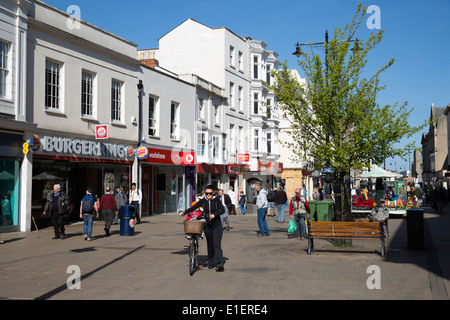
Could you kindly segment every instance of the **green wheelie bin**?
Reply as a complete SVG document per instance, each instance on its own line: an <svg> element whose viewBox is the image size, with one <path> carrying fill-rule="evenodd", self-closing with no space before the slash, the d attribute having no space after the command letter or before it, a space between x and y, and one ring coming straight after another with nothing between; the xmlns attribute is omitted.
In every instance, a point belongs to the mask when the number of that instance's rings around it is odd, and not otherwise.
<svg viewBox="0 0 450 320"><path fill-rule="evenodd" d="M332 219L332 209L333 201L331 200L320 200L316 202L317 217L317 221L331 221Z"/></svg>
<svg viewBox="0 0 450 320"><path fill-rule="evenodd" d="M307 202L310 208L310 220L313 221L317 221L317 216L316 212L317 202L319 201L315 200L311 200Z"/></svg>

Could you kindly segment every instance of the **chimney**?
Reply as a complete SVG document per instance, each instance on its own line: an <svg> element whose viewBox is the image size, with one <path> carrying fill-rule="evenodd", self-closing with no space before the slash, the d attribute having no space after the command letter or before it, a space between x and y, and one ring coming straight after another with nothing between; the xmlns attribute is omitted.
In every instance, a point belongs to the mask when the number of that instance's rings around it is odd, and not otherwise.
<svg viewBox="0 0 450 320"><path fill-rule="evenodd" d="M142 62L140 63L148 67L155 69L156 66L159 66L159 64L158 60L154 59L143 59L139 61Z"/></svg>

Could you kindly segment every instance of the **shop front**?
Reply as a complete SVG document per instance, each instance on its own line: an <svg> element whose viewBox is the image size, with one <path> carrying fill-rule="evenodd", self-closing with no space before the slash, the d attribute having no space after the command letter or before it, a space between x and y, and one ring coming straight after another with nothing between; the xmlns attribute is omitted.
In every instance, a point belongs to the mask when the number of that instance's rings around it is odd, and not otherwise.
<svg viewBox="0 0 450 320"><path fill-rule="evenodd" d="M0 159L0 195L1 199L0 216L0 232L18 231L19 227L19 216L21 175L20 171L21 171L22 160L24 156L22 152L23 136L19 135L8 134L1 132Z"/></svg>
<svg viewBox="0 0 450 320"><path fill-rule="evenodd" d="M142 179L142 191L143 195L142 206L142 216L149 216L154 214L173 213L183 211L190 206L195 199L196 194L195 181L196 174L195 159L195 152L189 152L141 146L137 151L137 155L140 162Z"/></svg>
<svg viewBox="0 0 450 320"><path fill-rule="evenodd" d="M216 189L220 189L225 182L226 165L220 165L204 163L198 163L197 166L197 189L199 193L204 190L205 186L210 185Z"/></svg>
<svg viewBox="0 0 450 320"><path fill-rule="evenodd" d="M256 171L249 171L244 174L244 177L246 181L246 192L247 198L249 203L256 203L256 199L257 193L255 189L255 184L260 183L262 187L268 191L272 188L276 188L282 186L282 182L283 164L279 162L266 162L257 160L257 164Z"/></svg>
<svg viewBox="0 0 450 320"><path fill-rule="evenodd" d="M92 188L94 194L100 197L105 193L108 186L112 191L119 185L128 195L134 158L127 153L127 149L132 148L126 144L101 142L95 140L81 139L55 136L45 135L35 135L33 145L32 202L32 214L38 226L49 225L48 216L43 216L43 210L48 194L52 191L54 184L59 184L62 192L70 196L71 202L68 217L70 221L78 221L81 199L85 194L88 187Z"/></svg>

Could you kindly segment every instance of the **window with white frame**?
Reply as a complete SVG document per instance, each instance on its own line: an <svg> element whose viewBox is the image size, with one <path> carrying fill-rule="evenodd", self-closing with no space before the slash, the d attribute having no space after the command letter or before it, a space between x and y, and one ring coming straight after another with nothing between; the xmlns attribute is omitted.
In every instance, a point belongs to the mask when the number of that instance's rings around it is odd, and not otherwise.
<svg viewBox="0 0 450 320"><path fill-rule="evenodd" d="M258 93L254 93L253 106L253 114L259 114L259 95Z"/></svg>
<svg viewBox="0 0 450 320"><path fill-rule="evenodd" d="M267 154L272 154L272 134L273 133L269 132L267 134Z"/></svg>
<svg viewBox="0 0 450 320"><path fill-rule="evenodd" d="M267 99L266 102L266 114L267 118L271 118L271 107L272 101L271 99Z"/></svg>
<svg viewBox="0 0 450 320"><path fill-rule="evenodd" d="M229 104L231 109L234 109L234 83L232 82L230 82L230 100Z"/></svg>
<svg viewBox="0 0 450 320"><path fill-rule="evenodd" d="M220 126L220 106L218 105L214 105L214 123L216 126Z"/></svg>
<svg viewBox="0 0 450 320"><path fill-rule="evenodd" d="M223 134L222 137L222 156L224 161L227 161L227 150L226 146L227 148L226 139L226 134Z"/></svg>
<svg viewBox="0 0 450 320"><path fill-rule="evenodd" d="M244 70L243 61L243 53L239 51L238 56L238 60L239 70L242 71Z"/></svg>
<svg viewBox="0 0 450 320"><path fill-rule="evenodd" d="M199 101L199 120L204 121L204 99L200 98Z"/></svg>
<svg viewBox="0 0 450 320"><path fill-rule="evenodd" d="M235 65L235 48L232 46L230 46L230 66L234 67Z"/></svg>
<svg viewBox="0 0 450 320"><path fill-rule="evenodd" d="M268 85L271 85L271 66L269 63L266 68L266 81Z"/></svg>
<svg viewBox="0 0 450 320"><path fill-rule="evenodd" d="M234 124L230 124L230 153L233 154L234 154L236 150L235 139L235 126Z"/></svg>
<svg viewBox="0 0 450 320"><path fill-rule="evenodd" d="M259 79L259 57L255 55L253 59L253 79Z"/></svg>
<svg viewBox="0 0 450 320"><path fill-rule="evenodd" d="M10 46L7 42L0 41L0 97L7 98L8 98L9 94L8 86L10 71L9 54L9 50Z"/></svg>
<svg viewBox="0 0 450 320"><path fill-rule="evenodd" d="M220 154L220 142L221 136L213 136L212 139L212 157L219 160Z"/></svg>
<svg viewBox="0 0 450 320"><path fill-rule="evenodd" d="M259 151L259 129L254 129L254 137L253 150L255 151Z"/></svg>
<svg viewBox="0 0 450 320"><path fill-rule="evenodd" d="M94 106L94 86L95 74L88 71L82 70L81 97L81 115L93 116Z"/></svg>
<svg viewBox="0 0 450 320"><path fill-rule="evenodd" d="M111 93L111 120L121 122L122 120L122 93L123 83L117 80L112 80Z"/></svg>
<svg viewBox="0 0 450 320"><path fill-rule="evenodd" d="M173 139L179 139L179 104L174 102L172 102L171 105L171 117L170 138Z"/></svg>
<svg viewBox="0 0 450 320"><path fill-rule="evenodd" d="M197 155L201 157L203 157L207 154L205 154L206 140L206 133L204 132L198 132L197 135Z"/></svg>
<svg viewBox="0 0 450 320"><path fill-rule="evenodd" d="M240 153L243 153L245 151L244 146L244 134L243 127L241 126L239 126L238 131L238 149Z"/></svg>
<svg viewBox="0 0 450 320"><path fill-rule="evenodd" d="M239 86L238 89L238 97L239 109L242 113L244 110L243 93L243 87Z"/></svg>
<svg viewBox="0 0 450 320"><path fill-rule="evenodd" d="M46 60L46 67L45 90L45 108L58 109L60 108L61 92L61 74L62 64L50 60Z"/></svg>
<svg viewBox="0 0 450 320"><path fill-rule="evenodd" d="M149 106L148 110L149 114L148 119L148 135L151 136L157 136L158 134L158 98L154 96L149 96Z"/></svg>

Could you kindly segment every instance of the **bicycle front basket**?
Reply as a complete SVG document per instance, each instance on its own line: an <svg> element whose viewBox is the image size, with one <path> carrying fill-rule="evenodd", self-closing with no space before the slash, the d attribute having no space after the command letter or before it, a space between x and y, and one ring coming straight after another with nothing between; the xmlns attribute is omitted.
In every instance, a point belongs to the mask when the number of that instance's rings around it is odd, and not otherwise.
<svg viewBox="0 0 450 320"><path fill-rule="evenodd" d="M203 231L205 224L205 222L197 220L191 220L187 221L188 220L184 221L184 228L185 234L192 235L201 235Z"/></svg>

